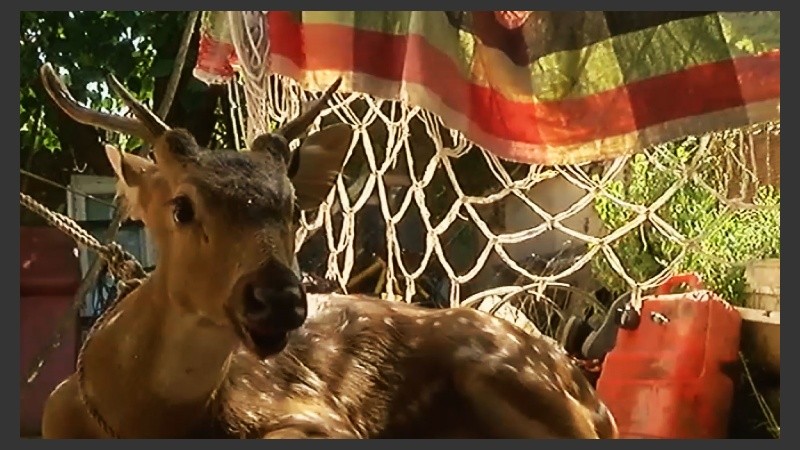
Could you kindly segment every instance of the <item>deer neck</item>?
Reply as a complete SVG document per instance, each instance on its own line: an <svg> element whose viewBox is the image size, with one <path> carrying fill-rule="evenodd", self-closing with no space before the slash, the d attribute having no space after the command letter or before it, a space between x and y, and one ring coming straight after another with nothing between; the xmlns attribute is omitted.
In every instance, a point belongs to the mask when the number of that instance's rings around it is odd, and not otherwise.
<svg viewBox="0 0 800 450"><path fill-rule="evenodd" d="M154 273L144 284L124 298L92 337L83 357L89 397L110 424L134 431L156 435L189 433L207 419L206 407L226 375L231 355L238 345L238 341L230 329L188 312L169 299L158 274Z"/></svg>

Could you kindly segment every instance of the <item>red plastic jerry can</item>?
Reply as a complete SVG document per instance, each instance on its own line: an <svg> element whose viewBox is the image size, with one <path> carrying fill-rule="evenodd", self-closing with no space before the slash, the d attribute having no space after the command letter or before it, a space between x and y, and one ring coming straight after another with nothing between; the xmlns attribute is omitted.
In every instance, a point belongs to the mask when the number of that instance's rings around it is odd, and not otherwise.
<svg viewBox="0 0 800 450"><path fill-rule="evenodd" d="M615 417L621 438L658 438L673 439L726 438L735 383L725 369L738 361L741 321L738 311L714 293L704 289L698 276L694 274L683 274L672 277L657 289L654 295L643 298L640 323L634 330L619 329L615 346L607 355L597 385L597 392ZM673 287L686 282L691 288L689 292L671 295Z"/></svg>

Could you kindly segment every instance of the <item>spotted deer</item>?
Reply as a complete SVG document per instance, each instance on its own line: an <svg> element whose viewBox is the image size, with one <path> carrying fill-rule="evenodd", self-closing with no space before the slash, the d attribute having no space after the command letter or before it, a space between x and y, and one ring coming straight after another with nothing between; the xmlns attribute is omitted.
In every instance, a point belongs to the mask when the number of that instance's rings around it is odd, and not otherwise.
<svg viewBox="0 0 800 450"><path fill-rule="evenodd" d="M126 104L134 117L113 115L84 108L75 101L48 63L40 69L45 88L58 107L78 122L140 137L152 145L153 160L106 147L129 218L142 221L158 247L158 262L151 275L104 314L79 355L78 370L55 388L45 404L41 434L48 438L616 438L616 422L580 371L550 338L526 333L509 323L470 308L435 310L356 295L305 294L293 246L299 211L316 207L335 183L354 131L345 124L332 125L308 136L293 153L287 144L305 132L338 87L340 78L304 113L276 131L255 138L249 151L202 150L186 130L172 129L132 96L112 75L108 85Z"/></svg>

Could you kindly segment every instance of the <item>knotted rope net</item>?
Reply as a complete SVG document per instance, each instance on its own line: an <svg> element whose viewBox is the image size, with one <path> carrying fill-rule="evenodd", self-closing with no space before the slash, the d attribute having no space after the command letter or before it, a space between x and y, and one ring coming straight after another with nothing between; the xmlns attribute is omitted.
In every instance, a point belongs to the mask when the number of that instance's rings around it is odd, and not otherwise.
<svg viewBox="0 0 800 450"><path fill-rule="evenodd" d="M385 247L367 256L384 260L382 293L386 299L412 301L420 291L440 291L450 306L472 306L497 311L524 326L521 309L505 304L509 299L525 297L551 312L564 307L552 298L553 287L602 286L631 293L635 305L646 291L658 285L676 271L717 264L722 271L745 262L746 252L718 254L719 245L731 232L731 223L758 222L767 228L753 233L779 242L779 193L763 183L779 186L778 157L768 151L780 133L780 123L764 123L745 129L714 133L656 147L642 153L593 164L553 167L508 163L472 144L458 131L446 128L436 115L402 101L386 100L357 93L336 93L309 130L335 122L349 123L355 130L343 174L317 211L304 215L296 240L299 249L315 240L324 247L324 275L345 289L356 274L359 250L359 221L369 220L366 211L371 209L382 224ZM304 105L320 95L305 91L291 78L269 73L266 25L259 12L229 13L230 29L238 59L237 76L227 84L233 118L241 150L258 134L276 127L300 113ZM421 279L432 272L439 282L421 287ZM542 331L549 334L548 324L535 320Z"/></svg>

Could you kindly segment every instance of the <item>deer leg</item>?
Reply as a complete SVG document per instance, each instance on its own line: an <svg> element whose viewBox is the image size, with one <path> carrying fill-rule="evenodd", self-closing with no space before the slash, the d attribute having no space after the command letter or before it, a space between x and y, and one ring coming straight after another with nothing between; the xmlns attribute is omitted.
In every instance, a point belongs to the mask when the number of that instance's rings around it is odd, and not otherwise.
<svg viewBox="0 0 800 450"><path fill-rule="evenodd" d="M80 400L78 389L77 376L73 374L56 387L45 402L42 420L41 432L43 439L81 439L104 438L103 434L94 423Z"/></svg>
<svg viewBox="0 0 800 450"><path fill-rule="evenodd" d="M597 439L598 435L592 422L581 410L581 406L572 397L536 382L525 383L524 379L511 371L491 372L484 367L478 365L456 370L455 385L459 392L472 407L473 413L497 438L539 439L570 438Z"/></svg>

